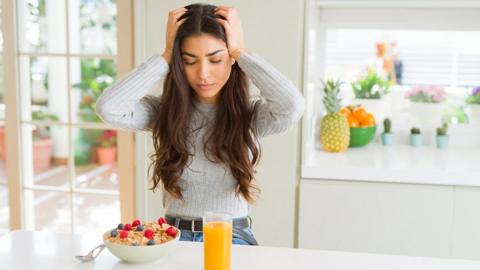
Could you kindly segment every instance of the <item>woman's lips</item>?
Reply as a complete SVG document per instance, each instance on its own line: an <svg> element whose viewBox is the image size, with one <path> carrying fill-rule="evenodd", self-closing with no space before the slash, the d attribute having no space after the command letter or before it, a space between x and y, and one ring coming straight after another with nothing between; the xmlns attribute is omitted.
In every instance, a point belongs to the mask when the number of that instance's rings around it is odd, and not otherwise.
<svg viewBox="0 0 480 270"><path fill-rule="evenodd" d="M214 84L212 83L208 84L197 84L198 88L200 88L202 90L207 90L211 88Z"/></svg>

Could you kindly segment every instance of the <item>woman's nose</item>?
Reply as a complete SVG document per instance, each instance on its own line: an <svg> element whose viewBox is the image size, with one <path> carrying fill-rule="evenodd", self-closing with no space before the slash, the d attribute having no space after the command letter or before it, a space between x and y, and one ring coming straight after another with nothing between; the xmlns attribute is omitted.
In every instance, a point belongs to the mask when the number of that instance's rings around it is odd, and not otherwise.
<svg viewBox="0 0 480 270"><path fill-rule="evenodd" d="M207 79L209 75L209 66L207 62L201 62L200 65L198 72L199 77L202 79Z"/></svg>

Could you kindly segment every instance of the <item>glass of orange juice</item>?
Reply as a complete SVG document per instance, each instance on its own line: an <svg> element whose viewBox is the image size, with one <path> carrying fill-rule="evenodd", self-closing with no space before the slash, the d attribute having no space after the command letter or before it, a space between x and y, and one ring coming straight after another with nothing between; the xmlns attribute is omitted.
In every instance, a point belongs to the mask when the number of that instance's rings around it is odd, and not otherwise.
<svg viewBox="0 0 480 270"><path fill-rule="evenodd" d="M204 270L230 270L231 266L231 256L232 234L232 218L230 214L221 212L207 212L203 218L204 253Z"/></svg>

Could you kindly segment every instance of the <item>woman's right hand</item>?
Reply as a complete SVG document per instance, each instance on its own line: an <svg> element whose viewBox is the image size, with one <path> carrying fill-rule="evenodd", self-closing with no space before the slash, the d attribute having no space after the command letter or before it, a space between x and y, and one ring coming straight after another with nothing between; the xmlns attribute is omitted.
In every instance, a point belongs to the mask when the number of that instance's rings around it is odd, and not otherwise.
<svg viewBox="0 0 480 270"><path fill-rule="evenodd" d="M168 17L167 27L166 34L166 44L165 49L162 55L170 65L171 61L173 46L177 31L179 26L184 22L186 18L181 19L183 20L178 21L178 20L187 10L187 9L183 7L171 11L169 12Z"/></svg>

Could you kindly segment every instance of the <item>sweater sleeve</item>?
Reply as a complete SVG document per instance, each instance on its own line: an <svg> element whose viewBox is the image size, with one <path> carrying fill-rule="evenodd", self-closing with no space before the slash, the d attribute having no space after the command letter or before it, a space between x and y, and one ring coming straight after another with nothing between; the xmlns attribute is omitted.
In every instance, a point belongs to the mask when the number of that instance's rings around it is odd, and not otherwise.
<svg viewBox="0 0 480 270"><path fill-rule="evenodd" d="M145 62L137 67L105 89L103 93L96 102L96 114L106 123L117 128L134 131L144 130L148 130L152 118L150 106L147 102L147 95L154 85L165 77L169 70L169 66L165 59L158 55L153 55Z"/></svg>
<svg viewBox="0 0 480 270"><path fill-rule="evenodd" d="M292 81L287 78L275 68L257 55L253 53L242 53L238 60L238 64L247 76L260 91L261 98L256 103L256 113L254 125L254 131L257 137L261 138L267 135L280 133L285 131L295 125L299 120L303 114L305 107L305 102L304 98L295 86Z"/></svg>

